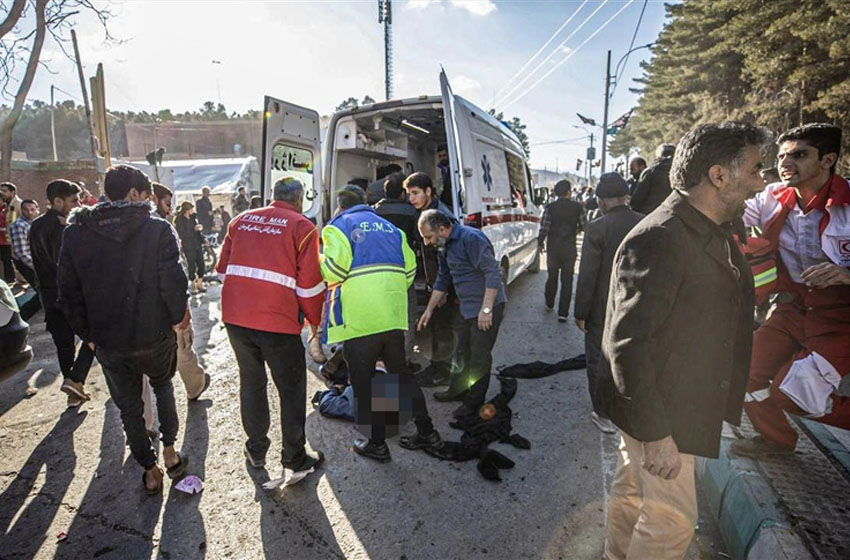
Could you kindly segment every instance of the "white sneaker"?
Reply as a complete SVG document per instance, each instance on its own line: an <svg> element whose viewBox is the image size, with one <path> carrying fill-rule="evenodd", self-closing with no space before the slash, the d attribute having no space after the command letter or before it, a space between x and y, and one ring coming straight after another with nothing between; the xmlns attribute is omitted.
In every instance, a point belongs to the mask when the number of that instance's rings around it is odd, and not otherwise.
<svg viewBox="0 0 850 560"><path fill-rule="evenodd" d="M283 477L271 480L262 485L265 490L273 490L279 487L287 487L298 483L315 471L315 468L311 467L309 469L301 471L293 471L292 469L284 468Z"/></svg>
<svg viewBox="0 0 850 560"><path fill-rule="evenodd" d="M596 412L591 412L591 418L592 422L604 433L609 434L613 434L617 433L617 428L610 419L600 417Z"/></svg>

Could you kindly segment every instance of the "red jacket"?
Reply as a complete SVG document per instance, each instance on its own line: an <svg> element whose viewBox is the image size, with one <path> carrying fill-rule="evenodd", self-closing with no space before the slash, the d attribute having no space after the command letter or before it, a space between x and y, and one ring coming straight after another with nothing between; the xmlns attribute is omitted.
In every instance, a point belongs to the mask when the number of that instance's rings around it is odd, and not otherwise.
<svg viewBox="0 0 850 560"><path fill-rule="evenodd" d="M316 226L287 203L275 200L270 206L244 212L230 222L216 271L225 276L222 294L222 319L224 323L274 333L297 334L301 333L304 317L311 324L319 326L325 290L319 266L318 233Z"/></svg>

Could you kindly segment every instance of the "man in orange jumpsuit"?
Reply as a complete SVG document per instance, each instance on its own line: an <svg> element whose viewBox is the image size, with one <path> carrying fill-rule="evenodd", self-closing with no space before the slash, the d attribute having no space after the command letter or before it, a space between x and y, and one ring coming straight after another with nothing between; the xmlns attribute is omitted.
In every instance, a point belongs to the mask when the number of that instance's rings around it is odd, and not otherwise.
<svg viewBox="0 0 850 560"><path fill-rule="evenodd" d="M768 320L755 333L751 367L744 407L759 435L733 443L731 450L734 454L753 457L794 452L798 436L785 416L786 412L843 428L850 428L850 398L841 379L850 373L850 211L850 183L835 172L841 144L841 129L829 124L810 124L787 131L780 136L778 159L781 182L772 184L748 204L744 220L748 226L758 226L778 247L776 277L780 303ZM773 276L767 271L756 283L770 281Z"/></svg>

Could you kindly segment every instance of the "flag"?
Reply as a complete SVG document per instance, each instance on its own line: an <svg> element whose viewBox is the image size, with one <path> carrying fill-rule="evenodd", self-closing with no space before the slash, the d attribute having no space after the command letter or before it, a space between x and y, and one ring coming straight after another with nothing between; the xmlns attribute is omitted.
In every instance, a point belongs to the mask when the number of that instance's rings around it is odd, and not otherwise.
<svg viewBox="0 0 850 560"><path fill-rule="evenodd" d="M627 112L613 122L612 122L610 126L619 130L621 130L626 127L631 116L633 109Z"/></svg>
<svg viewBox="0 0 850 560"><path fill-rule="evenodd" d="M596 122L593 119L585 117L580 114L576 113L579 118L582 122L582 123L587 124L592 126L596 126Z"/></svg>

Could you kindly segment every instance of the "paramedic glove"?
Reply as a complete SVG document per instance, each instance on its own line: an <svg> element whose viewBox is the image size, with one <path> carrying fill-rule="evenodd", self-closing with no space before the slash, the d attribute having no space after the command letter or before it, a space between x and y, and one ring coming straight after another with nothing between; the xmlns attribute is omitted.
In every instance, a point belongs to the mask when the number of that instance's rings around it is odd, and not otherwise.
<svg viewBox="0 0 850 560"><path fill-rule="evenodd" d="M654 475L666 480L672 480L677 477L681 469L681 459L676 445L671 435L660 440L643 443L643 452L642 467Z"/></svg>
<svg viewBox="0 0 850 560"><path fill-rule="evenodd" d="M801 273L801 277L807 286L817 288L824 288L835 285L850 285L850 269L845 268L830 262L825 262L810 267Z"/></svg>

